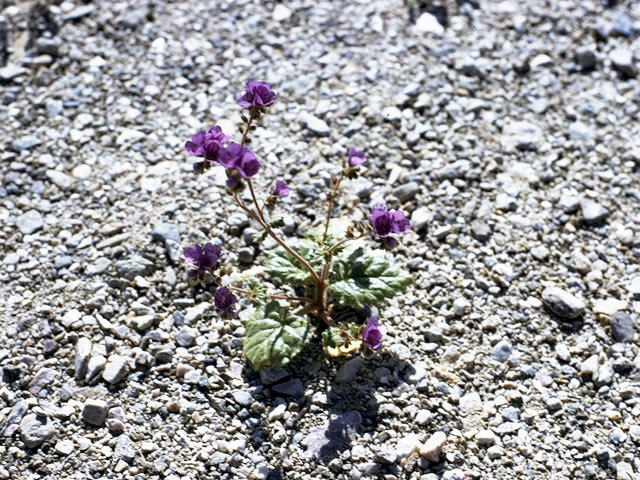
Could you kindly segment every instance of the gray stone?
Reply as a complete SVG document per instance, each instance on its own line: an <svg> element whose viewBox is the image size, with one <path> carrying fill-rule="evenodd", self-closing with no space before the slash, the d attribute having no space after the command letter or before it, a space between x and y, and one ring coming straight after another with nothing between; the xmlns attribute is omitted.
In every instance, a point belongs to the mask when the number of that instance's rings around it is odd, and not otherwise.
<svg viewBox="0 0 640 480"><path fill-rule="evenodd" d="M170 223L159 223L154 229L152 233L152 238L157 241L166 242L164 241L170 240L176 242L180 242L180 232L178 226L174 224Z"/></svg>
<svg viewBox="0 0 640 480"><path fill-rule="evenodd" d="M567 264L571 269L580 273L584 274L588 273L591 269L591 261L578 249L574 249L572 252Z"/></svg>
<svg viewBox="0 0 640 480"><path fill-rule="evenodd" d="M516 121L514 122L507 122L503 130L502 143L503 148L508 151L519 150L538 150L543 140L543 130L538 126L529 122L523 121Z"/></svg>
<svg viewBox="0 0 640 480"><path fill-rule="evenodd" d="M610 324L613 336L616 341L629 343L633 341L634 331L633 319L630 315L624 312L615 312L610 318Z"/></svg>
<svg viewBox="0 0 640 480"><path fill-rule="evenodd" d="M62 440L57 442L54 448L56 453L57 453L64 456L69 455L73 452L75 447L73 441L69 440Z"/></svg>
<svg viewBox="0 0 640 480"><path fill-rule="evenodd" d="M0 430L0 435L4 435L5 431L12 425L16 424L22 419L24 415L29 409L29 404L27 400L20 400L13 406L4 424Z"/></svg>
<svg viewBox="0 0 640 480"><path fill-rule="evenodd" d="M640 296L640 276L636 276L630 281L628 289L629 293L630 293L635 296Z"/></svg>
<svg viewBox="0 0 640 480"><path fill-rule="evenodd" d="M86 382L91 382L101 374L105 367L107 360L103 355L95 355L90 358L87 367L87 371L85 379Z"/></svg>
<svg viewBox="0 0 640 480"><path fill-rule="evenodd" d="M246 246L248 247L243 247L238 250L238 260L243 263L252 263L254 259L254 256L255 252L253 248L254 247Z"/></svg>
<svg viewBox="0 0 640 480"><path fill-rule="evenodd" d="M92 342L88 338L84 337L80 337L76 344L75 358L74 362L75 378L79 380L84 378L87 372L88 363L90 354L92 349Z"/></svg>
<svg viewBox="0 0 640 480"><path fill-rule="evenodd" d="M253 398L251 394L244 390L237 390L232 393L232 395L236 403L240 405L245 407L249 406L253 402Z"/></svg>
<svg viewBox="0 0 640 480"><path fill-rule="evenodd" d="M569 127L568 133L570 139L575 142L586 143L594 141L595 134L594 130L588 125L583 122L578 121L573 123Z"/></svg>
<svg viewBox="0 0 640 480"><path fill-rule="evenodd" d="M0 80L5 81L9 81L23 74L27 73L27 69L20 66L12 63L8 63L8 64L0 69Z"/></svg>
<svg viewBox="0 0 640 480"><path fill-rule="evenodd" d="M28 150L32 148L41 144L41 142L39 138L33 135L27 135L17 139L12 142L12 149L15 151L19 151Z"/></svg>
<svg viewBox="0 0 640 480"><path fill-rule="evenodd" d="M123 460L128 463L131 464L135 461L136 453L132 446L128 435L120 435L117 439L116 444L113 455L115 461Z"/></svg>
<svg viewBox="0 0 640 480"><path fill-rule="evenodd" d="M475 219L471 224L471 233L474 238L479 241L484 242L488 240L491 237L492 231L491 227L484 221L479 219Z"/></svg>
<svg viewBox="0 0 640 480"><path fill-rule="evenodd" d="M580 372L581 376L589 376L593 379L596 379L598 377L599 369L599 359L598 355L592 355L581 363Z"/></svg>
<svg viewBox="0 0 640 480"><path fill-rule="evenodd" d="M494 432L490 430L486 429L478 432L475 436L476 442L481 446L490 446L496 444L498 439Z"/></svg>
<svg viewBox="0 0 640 480"><path fill-rule="evenodd" d="M64 21L76 20L88 15L94 12L96 7L93 5L83 5L72 10L63 16Z"/></svg>
<svg viewBox="0 0 640 480"><path fill-rule="evenodd" d="M17 217L16 221L18 228L22 234L26 235L30 235L44 227L44 221L40 213L36 210L30 210Z"/></svg>
<svg viewBox="0 0 640 480"><path fill-rule="evenodd" d="M393 190L394 196L402 203L412 199L420 192L420 187L418 183L414 182L409 182L405 184L397 187Z"/></svg>
<svg viewBox="0 0 640 480"><path fill-rule="evenodd" d="M57 376L57 372L50 368L44 367L39 370L34 376L29 385L29 392L34 395L38 395L41 390L46 388Z"/></svg>
<svg viewBox="0 0 640 480"><path fill-rule="evenodd" d="M632 77L636 75L636 69L635 64L633 59L633 55L632 51L627 48L623 47L619 47L612 51L609 55L613 68L618 71L622 74L628 77Z"/></svg>
<svg viewBox="0 0 640 480"><path fill-rule="evenodd" d="M53 170L49 169L51 170L47 170L46 175L48 179L62 190L66 190L70 188L73 183L73 178L66 174L57 170Z"/></svg>
<svg viewBox="0 0 640 480"><path fill-rule="evenodd" d="M304 390L304 388L301 380L296 378L297 379L292 379L283 383L279 383L271 387L273 391L279 394L287 396L296 398L301 396Z"/></svg>
<svg viewBox="0 0 640 480"><path fill-rule="evenodd" d="M319 427L312 429L302 442L306 446L307 452L316 458L323 459L333 459L336 452L341 451L352 441L356 439L359 427L362 423L362 415L357 411L348 411L329 421Z"/></svg>
<svg viewBox="0 0 640 480"><path fill-rule="evenodd" d="M442 36L445 30L443 26L439 23L436 17L430 13L426 12L420 15L416 21L414 29L415 29L416 33L423 34L432 34L438 36Z"/></svg>
<svg viewBox="0 0 640 480"><path fill-rule="evenodd" d="M277 22L282 22L289 19L292 14L291 10L282 4L276 4L276 5L272 12L272 19Z"/></svg>
<svg viewBox="0 0 640 480"><path fill-rule="evenodd" d="M336 375L335 382L346 383L350 382L354 380L360 368L364 362L364 359L359 356L351 359L345 362L339 369Z"/></svg>
<svg viewBox="0 0 640 480"><path fill-rule="evenodd" d="M19 428L21 438L27 448L37 448L44 442L53 436L55 430L53 424L46 417L33 414L24 415Z"/></svg>
<svg viewBox="0 0 640 480"><path fill-rule="evenodd" d="M128 373L128 363L127 359L119 355L111 355L108 360L104 369L102 376L104 380L112 384L116 384L125 378Z"/></svg>
<svg viewBox="0 0 640 480"><path fill-rule="evenodd" d="M265 386L269 386L286 378L290 374L285 368L281 367L267 367L260 370L260 375L261 381Z"/></svg>
<svg viewBox="0 0 640 480"><path fill-rule="evenodd" d="M59 38L37 37L35 44L36 50L39 54L43 54L50 55L54 57L58 56L60 52L60 47L62 46L62 42Z"/></svg>
<svg viewBox="0 0 640 480"><path fill-rule="evenodd" d="M624 11L620 11L613 19L611 26L614 32L620 36L631 37L634 33L634 22Z"/></svg>
<svg viewBox="0 0 640 480"><path fill-rule="evenodd" d="M137 276L145 276L154 272L156 267L154 263L139 255L133 255L126 259L117 261L115 265L116 271L120 277L130 280L132 280Z"/></svg>
<svg viewBox="0 0 640 480"><path fill-rule="evenodd" d="M82 417L86 422L96 426L102 426L106 419L108 411L108 406L106 402L102 400L98 399L91 399L87 399L83 407L82 413Z"/></svg>
<svg viewBox="0 0 640 480"><path fill-rule="evenodd" d="M194 329L185 325L176 335L176 342L179 346L184 347L189 347L193 345L197 336L198 332Z"/></svg>
<svg viewBox="0 0 640 480"><path fill-rule="evenodd" d="M568 292L557 287L547 287L542 293L542 301L550 310L560 317L568 319L574 319L584 314L586 307L584 302Z"/></svg>
<svg viewBox="0 0 640 480"><path fill-rule="evenodd" d="M576 63L580 66L583 71L588 71L592 70L596 67L597 61L597 55L592 47L585 46L580 48L576 51L575 57Z"/></svg>
<svg viewBox="0 0 640 480"><path fill-rule="evenodd" d="M502 340L494 346L492 355L493 359L500 362L504 362L508 360L511 354L511 350L512 348L511 343L506 340Z"/></svg>
<svg viewBox="0 0 640 480"><path fill-rule="evenodd" d="M377 451L374 457L374 461L378 463L385 464L392 464L396 462L397 456L396 450L389 446L384 446L378 451Z"/></svg>
<svg viewBox="0 0 640 480"><path fill-rule="evenodd" d="M584 198L580 200L580 205L582 213L582 219L585 224L590 225L595 225L600 223L608 217L609 213L607 209L597 202L589 199Z"/></svg>
<svg viewBox="0 0 640 480"><path fill-rule="evenodd" d="M447 437L446 433L441 431L437 431L428 439L420 449L420 456L425 458L431 462L436 463L440 461L440 456L442 449L446 443Z"/></svg>
<svg viewBox="0 0 640 480"><path fill-rule="evenodd" d="M300 122L310 131L316 135L321 136L328 136L330 132L329 127L325 121L313 115L306 112L302 112L299 117Z"/></svg>

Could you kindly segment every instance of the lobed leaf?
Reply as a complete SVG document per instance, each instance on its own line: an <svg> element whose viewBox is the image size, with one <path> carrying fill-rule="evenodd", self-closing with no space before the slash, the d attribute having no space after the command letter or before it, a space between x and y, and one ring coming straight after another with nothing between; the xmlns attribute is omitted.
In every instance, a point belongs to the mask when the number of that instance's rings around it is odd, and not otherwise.
<svg viewBox="0 0 640 480"><path fill-rule="evenodd" d="M265 264L265 270L268 274L281 279L284 282L293 285L307 285L312 283L310 273L292 256L287 251L282 248L276 248L268 257ZM318 270L322 268L323 262L323 251L317 244L309 240L301 240L292 248L298 253L315 268Z"/></svg>
<svg viewBox="0 0 640 480"><path fill-rule="evenodd" d="M328 292L338 303L360 309L368 305L379 305L386 299L401 293L412 281L411 275L400 267L386 260L383 253L379 251L365 253L364 249L360 247L354 251L345 259L341 259L334 264L331 280Z"/></svg>
<svg viewBox="0 0 640 480"><path fill-rule="evenodd" d="M292 314L286 309L280 306L275 300L257 309L251 317L243 322L245 329L245 336L243 343L245 354L252 364L256 371L268 366L278 366L287 364L296 355L301 351L310 338L310 324L306 318Z"/></svg>

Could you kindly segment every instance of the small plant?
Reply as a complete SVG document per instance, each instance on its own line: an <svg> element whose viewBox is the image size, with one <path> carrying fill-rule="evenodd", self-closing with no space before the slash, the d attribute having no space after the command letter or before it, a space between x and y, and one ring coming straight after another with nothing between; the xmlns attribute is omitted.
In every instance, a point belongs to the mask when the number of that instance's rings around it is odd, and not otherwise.
<svg viewBox="0 0 640 480"><path fill-rule="evenodd" d="M241 139L237 144L217 126L197 133L185 145L187 152L202 159L194 163L194 172L201 174L218 163L227 170L227 195L263 230L253 239L256 244L270 236L279 246L268 254L264 268L267 277L286 291L274 294L257 275L247 279L243 286L229 285L217 287L214 296L214 305L224 314L234 316L237 299L234 293L243 295L255 306L255 310L245 321L244 352L256 369L287 364L313 337L314 330L321 335L324 350L331 356L340 356L360 350L366 355L381 348L385 330L376 317L370 315L364 324L357 319L372 306L377 306L401 292L412 282L411 275L388 260L384 250L371 248L365 237L372 235L384 249L389 250L399 245L395 235L407 232L411 224L402 211L390 211L383 205L374 205L369 222L352 222L344 218L333 218L335 203L344 181L357 178L366 159L363 152L350 148L338 177L333 179L327 202L326 217L320 226L295 242L284 238L278 229L284 224L281 218L272 218L270 214L280 198L288 196L292 189L281 179L261 200L251 179L260 171L261 163L250 147L250 133L256 128L255 124L276 100L276 96L267 82L249 81L237 103L249 112L242 116ZM194 266L188 277L195 282L208 278L220 284L220 279L216 277L216 268L223 254L219 246L207 242L205 246L196 245L184 249L184 258Z"/></svg>

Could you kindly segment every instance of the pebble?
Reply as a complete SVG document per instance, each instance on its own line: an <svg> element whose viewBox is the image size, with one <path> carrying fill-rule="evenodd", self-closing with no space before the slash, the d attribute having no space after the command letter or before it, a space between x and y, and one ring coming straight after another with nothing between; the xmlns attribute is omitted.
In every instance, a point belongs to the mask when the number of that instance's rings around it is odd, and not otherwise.
<svg viewBox="0 0 640 480"><path fill-rule="evenodd" d="M594 379L596 379L598 375L599 369L599 359L598 355L593 355L583 361L580 367L580 374L583 376L590 376Z"/></svg>
<svg viewBox="0 0 640 480"><path fill-rule="evenodd" d="M419 451L421 446L421 442L416 434L408 434L399 439L396 445L396 450L397 458L401 460L405 459L414 453Z"/></svg>
<svg viewBox="0 0 640 480"><path fill-rule="evenodd" d="M306 112L302 112L299 117L300 122L310 131L314 134L320 136L328 136L330 132L330 128L325 121L313 115Z"/></svg>
<svg viewBox="0 0 640 480"><path fill-rule="evenodd" d="M593 309L594 313L609 316L618 311L627 309L627 303L623 301L613 298L608 298L595 301Z"/></svg>
<svg viewBox="0 0 640 480"><path fill-rule="evenodd" d="M507 122L503 130L502 143L503 148L508 151L519 150L538 150L543 138L543 134L542 130L539 126L529 122L521 121Z"/></svg>
<svg viewBox="0 0 640 480"><path fill-rule="evenodd" d="M551 311L562 318L571 319L577 318L584 314L586 307L584 302L568 292L557 287L547 287L542 293L542 301Z"/></svg>
<svg viewBox="0 0 640 480"><path fill-rule="evenodd" d="M475 436L476 442L481 446L489 446L493 445L497 443L498 439L494 432L490 430L486 429L478 432Z"/></svg>
<svg viewBox="0 0 640 480"><path fill-rule="evenodd" d="M285 382L276 384L271 387L273 391L282 395L296 398L301 396L304 390L303 382L297 378L296 379L292 379Z"/></svg>
<svg viewBox="0 0 640 480"><path fill-rule="evenodd" d="M335 379L336 382L341 383L345 383L352 382L355 378L360 368L364 364L364 359L358 356L351 359L342 364L337 373Z"/></svg>
<svg viewBox="0 0 640 480"><path fill-rule="evenodd" d="M418 18L415 23L414 30L415 28L416 33L423 34L432 34L438 36L442 36L445 31L444 27L440 24L435 16L427 12L423 12Z"/></svg>
<svg viewBox="0 0 640 480"><path fill-rule="evenodd" d="M73 178L66 174L57 170L53 170L49 169L51 170L47 170L46 175L48 179L62 190L68 190L72 186L73 182Z"/></svg>
<svg viewBox="0 0 640 480"><path fill-rule="evenodd" d="M31 135L27 135L17 139L12 142L12 149L19 152L24 150L28 150L41 144L41 140L36 136Z"/></svg>
<svg viewBox="0 0 640 480"><path fill-rule="evenodd" d="M417 412L415 419L415 421L418 425L423 426L429 425L433 420L433 415L430 411L425 409L422 409Z"/></svg>
<svg viewBox="0 0 640 480"><path fill-rule="evenodd" d="M491 237L492 231L491 227L487 223L482 220L474 220L471 224L471 233L473 237L477 240L481 242L486 242Z"/></svg>
<svg viewBox="0 0 640 480"><path fill-rule="evenodd" d="M117 384L125 378L129 370L128 365L128 361L126 358L119 355L111 355L108 360L105 366L101 377L106 381L112 384Z"/></svg>
<svg viewBox="0 0 640 480"><path fill-rule="evenodd" d="M580 273L585 274L589 273L592 267L590 259L586 256L578 249L574 249L572 252L567 264L571 269Z"/></svg>
<svg viewBox="0 0 640 480"><path fill-rule="evenodd" d="M613 68L622 74L627 77L634 77L636 74L636 69L632 51L624 47L620 47L613 50L609 55Z"/></svg>
<svg viewBox="0 0 640 480"><path fill-rule="evenodd" d="M73 441L69 440L61 440L56 443L56 444L54 448L57 454L64 455L64 456L69 455L74 451L75 447Z"/></svg>
<svg viewBox="0 0 640 480"><path fill-rule="evenodd" d="M248 406L252 403L253 399L253 398L249 392L242 390L237 390L232 393L233 399L234 397L235 402L242 406Z"/></svg>
<svg viewBox="0 0 640 480"><path fill-rule="evenodd" d="M616 342L623 342L632 343L634 336L634 326L632 317L627 313L618 311L612 314L609 321L613 336Z"/></svg>
<svg viewBox="0 0 640 480"><path fill-rule="evenodd" d="M26 235L30 235L43 228L44 224L44 221L41 214L36 210L30 210L17 217L16 221L18 228L22 234Z"/></svg>
<svg viewBox="0 0 640 480"><path fill-rule="evenodd" d="M91 399L87 399L83 407L82 414L82 418L88 423L98 426L102 426L105 422L107 416L108 410L108 406L106 402L102 400L90 398Z"/></svg>
<svg viewBox="0 0 640 480"><path fill-rule="evenodd" d="M596 68L597 60L597 55L593 48L588 46L585 46L580 48L576 51L575 58L576 61L583 71L590 71Z"/></svg>
<svg viewBox="0 0 640 480"><path fill-rule="evenodd" d="M13 80L13 79L26 73L27 73L27 69L15 64L11 63L7 63L4 67L0 68L0 80L7 81Z"/></svg>
<svg viewBox="0 0 640 480"><path fill-rule="evenodd" d="M604 221L608 217L609 213L607 209L597 202L589 199L584 198L580 200L580 206L582 213L582 219L585 224L590 225L596 225Z"/></svg>
<svg viewBox="0 0 640 480"><path fill-rule="evenodd" d="M403 185L396 187L393 191L394 196L402 203L406 202L414 198L420 191L420 186L415 182L410 182Z"/></svg>
<svg viewBox="0 0 640 480"><path fill-rule="evenodd" d="M274 9L272 13L272 17L274 21L278 22L282 22L289 19L292 14L291 10L282 4L277 4Z"/></svg>
<svg viewBox="0 0 640 480"><path fill-rule="evenodd" d="M115 265L116 271L120 277L130 280L132 280L137 276L146 276L152 273L155 269L154 263L139 255L133 255L126 259L117 261Z"/></svg>
<svg viewBox="0 0 640 480"><path fill-rule="evenodd" d="M46 417L33 414L28 414L22 418L19 429L21 438L27 448L36 448L53 436L55 429L52 422Z"/></svg>
<svg viewBox="0 0 640 480"><path fill-rule="evenodd" d="M39 370L34 376L29 385L29 392L37 396L39 392L45 388L55 379L57 375L57 371L50 368L44 367Z"/></svg>
<svg viewBox="0 0 640 480"><path fill-rule="evenodd" d="M176 342L179 346L184 347L189 347L193 345L196 339L198 332L194 329L184 325L176 335Z"/></svg>
<svg viewBox="0 0 640 480"><path fill-rule="evenodd" d="M105 367L107 360L103 355L93 355L89 360L87 366L87 371L85 379L86 382L91 382L101 374Z"/></svg>
<svg viewBox="0 0 640 480"><path fill-rule="evenodd" d="M125 434L117 436L116 445L114 449L113 456L114 460L118 461L122 460L130 464L134 462L136 455L135 451L131 444L129 436Z"/></svg>
<svg viewBox="0 0 640 480"><path fill-rule="evenodd" d="M427 207L420 207L413 211L411 218L411 229L416 232L419 232L425 228L428 224L431 219L431 210Z"/></svg>
<svg viewBox="0 0 640 480"><path fill-rule="evenodd" d="M635 296L640 296L640 276L635 276L630 282L628 288L629 293L630 293Z"/></svg>
<svg viewBox="0 0 640 480"><path fill-rule="evenodd" d="M441 431L436 431L422 446L419 452L420 456L425 458L431 462L436 463L440 461L440 456L447 439L446 433Z"/></svg>

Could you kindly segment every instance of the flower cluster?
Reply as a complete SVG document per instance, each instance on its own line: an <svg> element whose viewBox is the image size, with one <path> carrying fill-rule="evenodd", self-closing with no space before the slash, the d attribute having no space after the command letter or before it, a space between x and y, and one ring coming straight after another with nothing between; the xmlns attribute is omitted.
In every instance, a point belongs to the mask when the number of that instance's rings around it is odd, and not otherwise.
<svg viewBox="0 0 640 480"><path fill-rule="evenodd" d="M398 243L396 239L389 236L393 233L397 234L406 232L410 230L411 224L402 211L388 211L385 205L377 204L372 207L372 214L370 220L374 235L384 239L385 246L390 249L395 247Z"/></svg>
<svg viewBox="0 0 640 480"><path fill-rule="evenodd" d="M191 247L185 248L183 254L185 259L195 266L196 268L189 271L189 276L193 278L213 270L216 266L219 260L223 255L220 247L211 243L206 243L204 248L197 244Z"/></svg>
<svg viewBox="0 0 640 480"><path fill-rule="evenodd" d="M386 328L379 326L378 317L372 316L367 319L367 325L364 330L362 335L363 339L363 343L369 348L373 350L379 350L382 346L382 337L384 336Z"/></svg>
<svg viewBox="0 0 640 480"><path fill-rule="evenodd" d="M272 105L275 101L276 97L275 93L271 90L270 84L266 82L256 81L247 81L245 92L238 98L238 103L242 108L251 109L255 107L266 107Z"/></svg>

